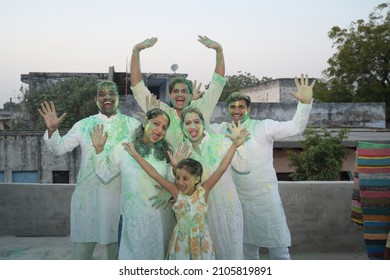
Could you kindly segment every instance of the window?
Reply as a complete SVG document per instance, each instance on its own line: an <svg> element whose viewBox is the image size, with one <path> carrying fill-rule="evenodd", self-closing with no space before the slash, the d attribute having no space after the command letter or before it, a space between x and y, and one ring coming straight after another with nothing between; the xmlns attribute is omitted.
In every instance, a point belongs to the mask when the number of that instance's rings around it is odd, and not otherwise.
<svg viewBox="0 0 390 280"><path fill-rule="evenodd" d="M0 183L5 181L4 176L4 171L0 171Z"/></svg>
<svg viewBox="0 0 390 280"><path fill-rule="evenodd" d="M12 182L17 183L38 183L38 172L36 171L13 171L12 174Z"/></svg>
<svg viewBox="0 0 390 280"><path fill-rule="evenodd" d="M65 183L65 184L69 183L69 171L52 171L52 175L53 181L54 184L58 184Z"/></svg>

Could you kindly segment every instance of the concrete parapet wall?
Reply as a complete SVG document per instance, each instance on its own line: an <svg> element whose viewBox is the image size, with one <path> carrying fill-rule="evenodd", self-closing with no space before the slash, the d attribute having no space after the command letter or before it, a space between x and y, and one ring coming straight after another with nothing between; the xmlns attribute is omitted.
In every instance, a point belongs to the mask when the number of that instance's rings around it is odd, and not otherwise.
<svg viewBox="0 0 390 280"><path fill-rule="evenodd" d="M315 127L340 128L386 128L386 108L385 103L326 103L314 102L310 115L308 126ZM292 102L274 103L252 103L250 115L254 119L272 119L278 121L288 121L292 119L297 109L297 101ZM120 104L119 108L122 113L129 115L133 117L137 117L136 113L141 111L141 109L135 100L133 95L121 96ZM218 102L213 112L211 119L211 123L220 123L224 121L230 121L225 102Z"/></svg>
<svg viewBox="0 0 390 280"><path fill-rule="evenodd" d="M300 253L313 251L322 253L337 252L365 252L363 234L363 228L352 223L350 216L351 214L351 200L353 188L353 182L349 181L337 181L335 182L280 182L279 188L292 238L292 244L291 251Z"/></svg>
<svg viewBox="0 0 390 280"><path fill-rule="evenodd" d="M331 252L364 252L363 228L353 224L350 219L351 207L351 198L353 187L353 182L280 182L279 190L284 206L292 237L292 243L291 252L301 253L308 252L326 253ZM33 236L65 236L70 234L70 203L71 195L74 189L74 185L46 184L0 184L0 235Z"/></svg>
<svg viewBox="0 0 390 280"><path fill-rule="evenodd" d="M386 128L386 108L385 103L314 103L310 114L308 126L315 127L340 128ZM297 102L293 102L285 103L251 103L251 118L260 120L265 119L272 119L278 121L288 121L292 119L297 109ZM214 110L211 120L212 123L220 123L224 121L230 121L225 102L219 102Z"/></svg>
<svg viewBox="0 0 390 280"><path fill-rule="evenodd" d="M31 236L67 236L70 232L70 200L74 189L74 185L66 184L8 184L0 183L0 235Z"/></svg>

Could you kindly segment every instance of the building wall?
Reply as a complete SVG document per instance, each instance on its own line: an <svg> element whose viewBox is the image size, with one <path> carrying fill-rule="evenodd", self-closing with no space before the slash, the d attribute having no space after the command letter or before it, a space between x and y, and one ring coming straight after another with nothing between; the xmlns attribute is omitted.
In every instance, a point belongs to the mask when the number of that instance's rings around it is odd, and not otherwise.
<svg viewBox="0 0 390 280"><path fill-rule="evenodd" d="M308 126L315 127L340 128L386 128L386 108L385 103L322 103L314 102L312 108L309 120ZM297 102L273 103L252 103L250 114L252 119L271 119L279 121L287 121L292 119L296 111L297 106ZM219 123L225 121L229 121L229 117L226 108L226 102L219 102L216 107L211 118L211 122Z"/></svg>
<svg viewBox="0 0 390 280"><path fill-rule="evenodd" d="M282 78L273 80L264 82L263 81L260 85L246 88L239 90L251 97L252 102L259 102L282 103L295 103L296 99L290 95L291 92L296 92L297 90L294 79L290 78ZM312 84L313 79L309 79L309 84Z"/></svg>
<svg viewBox="0 0 390 280"><path fill-rule="evenodd" d="M296 253L310 252L314 253L345 252L364 252L363 228L354 225L350 220L353 182L281 182L279 188L292 238L291 252ZM74 189L74 185L27 184L0 184L0 235L33 236L68 236L70 231L70 203L71 195Z"/></svg>
<svg viewBox="0 0 390 280"><path fill-rule="evenodd" d="M4 131L0 133L0 171L4 171L4 182L12 183L12 174L16 171L36 171L38 175L39 183L53 183L53 171L69 171L69 183L76 183L79 168L81 160L81 152L80 148L77 148L72 151L61 156L54 156L46 147L43 140L44 131Z"/></svg>
<svg viewBox="0 0 390 280"><path fill-rule="evenodd" d="M252 102L256 103L257 102L272 102L276 103L280 102L281 97L280 94L279 81L277 80L273 80L254 87L246 88L241 90L241 92L245 93L246 95L250 96Z"/></svg>
<svg viewBox="0 0 390 280"><path fill-rule="evenodd" d="M70 78L81 77L95 77L100 80L108 79L108 73L78 73L54 72L50 73L46 72L31 72L28 74L21 74L21 82L28 84L30 93L31 92L42 89L50 88L57 84L58 82L63 81Z"/></svg>

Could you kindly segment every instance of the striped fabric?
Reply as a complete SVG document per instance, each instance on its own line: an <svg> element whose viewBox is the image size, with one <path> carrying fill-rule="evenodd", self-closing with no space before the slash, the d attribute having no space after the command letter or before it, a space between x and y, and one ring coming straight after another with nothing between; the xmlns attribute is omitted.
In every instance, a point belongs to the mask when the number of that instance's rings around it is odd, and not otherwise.
<svg viewBox="0 0 390 280"><path fill-rule="evenodd" d="M355 165L356 169L354 173L354 186L352 195L351 216L352 221L357 225L362 226L363 226L363 215L362 211L360 195L359 178L359 173L357 170L357 165Z"/></svg>
<svg viewBox="0 0 390 280"><path fill-rule="evenodd" d="M357 224L364 225L364 238L369 259L383 259L385 246L390 227L390 144L381 144L366 142L359 142L356 153L356 166L358 174L355 183L355 187L352 199L352 221Z"/></svg>

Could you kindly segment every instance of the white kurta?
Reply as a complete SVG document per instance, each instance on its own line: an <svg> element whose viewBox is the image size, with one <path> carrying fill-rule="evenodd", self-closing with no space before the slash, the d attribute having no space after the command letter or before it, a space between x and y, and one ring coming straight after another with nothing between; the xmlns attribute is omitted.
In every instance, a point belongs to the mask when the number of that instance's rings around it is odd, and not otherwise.
<svg viewBox="0 0 390 280"><path fill-rule="evenodd" d="M209 131L209 125L212 114L217 103L220 97L224 86L226 82L225 78L214 72L211 83L209 87L205 93L202 98L192 101L190 105L199 109L202 113L204 118L206 131ZM167 104L161 102L159 107L163 110L169 115L170 119L170 125L167 132L165 139L171 144L174 150L177 150L178 146L184 142L184 136L181 130L180 125L180 119L175 109L171 107ZM136 86L131 88L134 94L134 96L142 110L145 112L147 108L146 107L146 96L148 96L150 101L151 93L142 80Z"/></svg>
<svg viewBox="0 0 390 280"><path fill-rule="evenodd" d="M154 186L159 184L147 174L139 165L134 158L125 151L123 146L120 143L112 152L109 156L102 153L95 156L94 163L95 170L98 175L104 182L108 182L120 175L121 185L121 196L122 231L118 258L124 260L161 260L165 259L167 253L169 242L175 223L174 215L171 207L156 209L152 207L152 202L148 199L158 194L159 190ZM163 177L167 178L168 174L172 172L169 164L165 161L161 161L154 159L153 152L145 158ZM130 138L127 142L131 142Z"/></svg>
<svg viewBox="0 0 390 280"><path fill-rule="evenodd" d="M264 120L254 120L250 119L246 122L248 131L252 134L246 142L242 150L237 152L248 158L250 169L248 173L240 173L232 169L232 176L238 192L242 207L244 216L244 243L269 248L291 246L291 238L284 211L278 189L278 183L275 170L273 164L273 142L277 140L302 133L307 125L312 104L307 104L298 103L298 107L295 115L291 121L281 122L268 119ZM226 133L226 123L211 125L215 133Z"/></svg>
<svg viewBox="0 0 390 280"><path fill-rule="evenodd" d="M71 200L70 226L71 230L71 238L72 242L96 242L100 244L109 244L117 241L118 237L119 207L120 182L118 178L106 185L102 184L94 172L91 160L95 151L90 138L90 133L97 124L104 124L104 131L108 131L109 135L107 140L105 152L110 152L114 146L122 140L133 134L134 129L140 125L139 121L128 116L119 113L110 118L100 113L78 121L62 138L57 130L49 139L47 130L45 133L44 140L49 150L56 155L61 155L71 151L78 146L81 146L82 155L79 173L76 185Z"/></svg>
<svg viewBox="0 0 390 280"><path fill-rule="evenodd" d="M214 242L216 259L222 260L229 259L235 260L238 259L243 259L243 216L241 206L234 183L232 178L230 166L210 192L208 199L208 222L211 238ZM215 171L231 146L232 142L223 135L217 134L206 134L199 147L202 153L201 155L193 151L190 157L201 162L203 169L202 182L208 179Z"/></svg>

